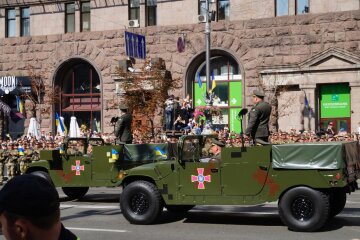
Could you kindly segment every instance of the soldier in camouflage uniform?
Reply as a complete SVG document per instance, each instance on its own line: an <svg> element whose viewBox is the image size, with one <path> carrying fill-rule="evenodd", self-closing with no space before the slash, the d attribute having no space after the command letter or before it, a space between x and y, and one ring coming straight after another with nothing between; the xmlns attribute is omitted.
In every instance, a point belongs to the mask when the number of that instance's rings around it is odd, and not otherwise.
<svg viewBox="0 0 360 240"><path fill-rule="evenodd" d="M31 157L32 159L33 152L34 151L30 149L27 143L25 143L24 146L24 155L23 155L18 158L20 169L20 174L22 175L26 172L27 164L30 163Z"/></svg>
<svg viewBox="0 0 360 240"><path fill-rule="evenodd" d="M10 147L9 151L9 155L7 159L6 167L7 167L8 178L9 180L13 178L15 175L17 161L19 154L18 150L16 149L15 148L13 143L9 143L8 146L9 147Z"/></svg>
<svg viewBox="0 0 360 240"><path fill-rule="evenodd" d="M7 157L7 148L6 143L2 143L1 145L0 154L0 185L4 184L3 183L4 173L4 168Z"/></svg>
<svg viewBox="0 0 360 240"><path fill-rule="evenodd" d="M40 150L42 149L41 144L40 142L36 142L34 147L33 149L33 153L31 158L31 162L39 161L40 159Z"/></svg>

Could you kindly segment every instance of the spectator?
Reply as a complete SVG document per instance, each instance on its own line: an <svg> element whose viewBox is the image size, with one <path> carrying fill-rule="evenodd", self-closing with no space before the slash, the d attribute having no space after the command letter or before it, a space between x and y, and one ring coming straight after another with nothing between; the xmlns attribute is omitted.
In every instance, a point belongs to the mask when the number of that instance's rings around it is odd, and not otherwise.
<svg viewBox="0 0 360 240"><path fill-rule="evenodd" d="M174 95L170 95L168 99L165 102L165 126L166 130L171 130L173 125L174 111Z"/></svg>
<svg viewBox="0 0 360 240"><path fill-rule="evenodd" d="M74 240L79 239L63 226L60 220L60 209L59 196L54 186L44 178L34 175L26 174L13 178L4 186L0 192L0 220L2 231L6 239L19 239L30 240L34 239L41 240L59 239Z"/></svg>

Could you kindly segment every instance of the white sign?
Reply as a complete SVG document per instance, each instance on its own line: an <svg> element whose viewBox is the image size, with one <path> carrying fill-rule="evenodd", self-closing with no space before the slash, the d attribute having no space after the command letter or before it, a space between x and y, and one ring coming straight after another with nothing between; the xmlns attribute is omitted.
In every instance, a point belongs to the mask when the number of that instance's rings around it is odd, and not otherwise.
<svg viewBox="0 0 360 240"><path fill-rule="evenodd" d="M0 77L0 89L4 91L6 93L4 94L9 94L9 92L13 91L17 86L17 84L18 82L16 77L14 76L3 76L5 77Z"/></svg>

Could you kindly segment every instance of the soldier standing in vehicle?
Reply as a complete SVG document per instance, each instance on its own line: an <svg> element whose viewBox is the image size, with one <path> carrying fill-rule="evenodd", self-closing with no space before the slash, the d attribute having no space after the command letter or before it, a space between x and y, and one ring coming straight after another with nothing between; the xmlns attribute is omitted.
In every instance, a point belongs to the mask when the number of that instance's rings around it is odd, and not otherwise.
<svg viewBox="0 0 360 240"><path fill-rule="evenodd" d="M253 101L254 105L251 110L249 114L248 121L248 126L245 132L246 135L251 136L254 142L269 142L269 129L268 125L270 117L272 107L266 102L264 100L265 95L261 91L255 90L253 92Z"/></svg>
<svg viewBox="0 0 360 240"><path fill-rule="evenodd" d="M30 149L28 144L26 142L24 145L24 155L19 158L20 172L22 176L26 171L26 166L28 162L29 164L31 157L32 159L33 152L34 151Z"/></svg>
<svg viewBox="0 0 360 240"><path fill-rule="evenodd" d="M33 153L31 157L31 162L39 161L40 159L40 154L41 146L40 142L36 142L34 147L33 149Z"/></svg>
<svg viewBox="0 0 360 240"><path fill-rule="evenodd" d="M132 134L131 130L132 116L128 108L129 107L124 104L120 104L119 108L122 114L116 123L115 131L115 135L118 141L121 143L131 144L132 142Z"/></svg>
<svg viewBox="0 0 360 240"><path fill-rule="evenodd" d="M7 157L7 148L6 143L2 143L1 145L0 154L0 187L3 183L4 173L4 168Z"/></svg>

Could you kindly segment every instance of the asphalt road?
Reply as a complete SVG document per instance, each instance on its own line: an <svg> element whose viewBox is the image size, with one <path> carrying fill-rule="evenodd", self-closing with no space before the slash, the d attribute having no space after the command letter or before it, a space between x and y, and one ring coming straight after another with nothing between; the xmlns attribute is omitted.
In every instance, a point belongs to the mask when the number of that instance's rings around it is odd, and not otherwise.
<svg viewBox="0 0 360 240"><path fill-rule="evenodd" d="M327 224L326 228L314 233L301 233L289 231L282 223L277 212L277 203L249 207L229 206L198 206L183 217L170 215L165 210L158 224L149 226L131 225L123 217L119 208L119 201L120 189L112 188L95 188L90 190L82 201L71 201L59 190L61 201L61 218L64 225L75 233L83 240L117 240L121 239L134 240L145 239L154 240L165 239L184 240L188 239L225 240L235 239L248 240L262 239L271 240L294 239L319 240L323 239L330 240L360 240L360 190L350 195L344 211Z"/></svg>
<svg viewBox="0 0 360 240"><path fill-rule="evenodd" d="M282 223L277 212L277 204L273 203L249 207L229 206L200 206L196 207L183 217L171 215L165 210L158 224L149 226L131 225L123 217L119 208L119 198L121 190L114 188L92 188L82 201L71 201L59 190L61 201L61 219L65 226L73 231L83 240L117 240L121 239L134 240L144 239L153 240L165 239L184 240L188 239L225 240L235 239L248 240L262 239L271 240L294 239L319 240L323 239L330 240L360 240L360 190L350 195L345 209L322 230L314 233L301 233L289 231ZM0 239L4 239L1 234Z"/></svg>

